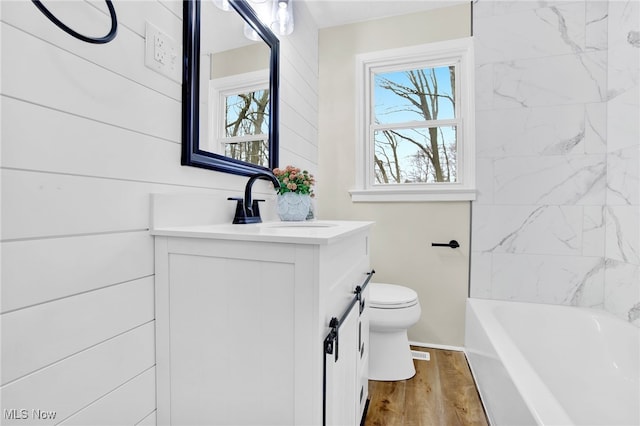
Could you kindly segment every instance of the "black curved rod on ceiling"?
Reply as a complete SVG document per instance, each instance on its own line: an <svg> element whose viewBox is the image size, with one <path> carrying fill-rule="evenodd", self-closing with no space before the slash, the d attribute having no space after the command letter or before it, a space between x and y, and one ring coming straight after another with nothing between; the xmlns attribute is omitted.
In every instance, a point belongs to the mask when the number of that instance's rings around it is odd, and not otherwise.
<svg viewBox="0 0 640 426"><path fill-rule="evenodd" d="M32 0L36 7L49 19L56 25L64 31L72 36L88 43L99 44L107 43L115 37L117 32L117 20L116 13L111 0L105 0L111 17L111 28L108 34L103 37L87 37L73 30L67 26L58 19L42 4L40 0Z"/></svg>

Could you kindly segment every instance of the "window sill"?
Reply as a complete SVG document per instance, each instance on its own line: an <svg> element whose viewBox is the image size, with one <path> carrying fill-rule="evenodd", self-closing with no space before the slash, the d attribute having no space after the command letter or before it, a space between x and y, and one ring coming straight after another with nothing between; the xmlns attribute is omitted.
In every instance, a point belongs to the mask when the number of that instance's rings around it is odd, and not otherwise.
<svg viewBox="0 0 640 426"><path fill-rule="evenodd" d="M413 189L407 189L391 188L387 189L377 188L372 189L356 190L349 190L353 202L402 202L457 201L472 201L476 199L476 193L475 189L463 188Z"/></svg>

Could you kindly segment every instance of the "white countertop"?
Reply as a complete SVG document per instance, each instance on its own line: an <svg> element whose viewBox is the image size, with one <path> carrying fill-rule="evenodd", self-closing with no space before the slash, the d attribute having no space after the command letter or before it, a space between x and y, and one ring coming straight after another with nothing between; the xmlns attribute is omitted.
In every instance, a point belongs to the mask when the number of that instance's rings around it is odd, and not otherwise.
<svg viewBox="0 0 640 426"><path fill-rule="evenodd" d="M363 221L337 221L313 220L301 222L266 222L258 224L225 224L178 226L167 226L155 228L150 231L152 235L160 236L245 241L284 243L297 244L330 244L343 238L371 227L375 222Z"/></svg>

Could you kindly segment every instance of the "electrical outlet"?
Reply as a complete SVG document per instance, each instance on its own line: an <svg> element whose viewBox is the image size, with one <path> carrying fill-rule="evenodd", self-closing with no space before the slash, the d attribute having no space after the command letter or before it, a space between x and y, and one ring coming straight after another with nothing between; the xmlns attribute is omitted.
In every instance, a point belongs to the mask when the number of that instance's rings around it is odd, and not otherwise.
<svg viewBox="0 0 640 426"><path fill-rule="evenodd" d="M145 65L149 68L174 80L180 82L181 78L178 57L178 45L176 41L151 23L146 22L145 39Z"/></svg>

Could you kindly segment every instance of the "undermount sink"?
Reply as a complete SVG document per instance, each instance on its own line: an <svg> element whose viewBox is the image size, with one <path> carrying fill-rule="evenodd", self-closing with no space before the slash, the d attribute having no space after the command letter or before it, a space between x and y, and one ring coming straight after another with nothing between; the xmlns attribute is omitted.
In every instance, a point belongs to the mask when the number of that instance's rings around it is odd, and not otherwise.
<svg viewBox="0 0 640 426"><path fill-rule="evenodd" d="M259 225L263 227L274 228L328 228L338 226L334 223L322 222L269 222Z"/></svg>

